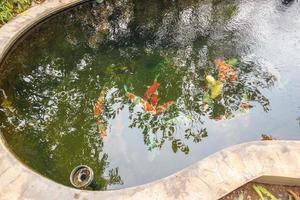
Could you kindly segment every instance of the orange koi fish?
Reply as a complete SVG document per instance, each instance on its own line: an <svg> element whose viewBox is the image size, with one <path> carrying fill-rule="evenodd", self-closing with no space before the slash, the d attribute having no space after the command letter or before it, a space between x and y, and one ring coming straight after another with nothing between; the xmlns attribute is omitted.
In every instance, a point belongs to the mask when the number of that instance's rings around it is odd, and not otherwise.
<svg viewBox="0 0 300 200"><path fill-rule="evenodd" d="M153 95L151 98L151 104L154 106L156 106L158 102L158 95Z"/></svg>
<svg viewBox="0 0 300 200"><path fill-rule="evenodd" d="M219 81L224 82L228 79L232 82L237 80L237 74L234 70L231 65L225 63L221 58L217 58L215 61L215 63L218 69L219 73Z"/></svg>
<svg viewBox="0 0 300 200"><path fill-rule="evenodd" d="M107 135L106 131L102 128L99 127L99 131L98 129L99 134L102 139L106 136L107 136Z"/></svg>
<svg viewBox="0 0 300 200"><path fill-rule="evenodd" d="M100 93L99 97L97 101L94 106L94 116L96 117L97 121L98 128L98 132L101 138L103 138L107 135L106 132L106 127L105 122L101 116L101 115L103 111L103 106L105 102L105 98L107 90L105 87Z"/></svg>
<svg viewBox="0 0 300 200"><path fill-rule="evenodd" d="M144 109L148 112L154 111L154 108L152 104L146 101L143 105Z"/></svg>
<svg viewBox="0 0 300 200"><path fill-rule="evenodd" d="M132 93L129 93L128 91L127 95L128 99L133 102L138 98L137 96Z"/></svg>
<svg viewBox="0 0 300 200"><path fill-rule="evenodd" d="M94 114L96 117L100 116L102 111L101 108L100 104L97 102L94 107Z"/></svg>
<svg viewBox="0 0 300 200"><path fill-rule="evenodd" d="M176 105L176 102L174 101L170 101L163 104L163 105L156 108L155 110L155 114L158 115L169 109L172 105Z"/></svg>
<svg viewBox="0 0 300 200"><path fill-rule="evenodd" d="M106 90L102 90L97 101L94 106L94 113L95 117L99 117L102 113L102 109L104 104L106 92Z"/></svg>
<svg viewBox="0 0 300 200"><path fill-rule="evenodd" d="M214 121L218 121L222 120L222 116L217 116L213 118Z"/></svg>
<svg viewBox="0 0 300 200"><path fill-rule="evenodd" d="M243 109L249 109L250 107L249 103L246 101L245 101L241 103L240 107Z"/></svg>
<svg viewBox="0 0 300 200"><path fill-rule="evenodd" d="M165 103L161 106L165 109L165 110L170 108L172 105L176 105L176 102L174 101L169 101Z"/></svg>
<svg viewBox="0 0 300 200"><path fill-rule="evenodd" d="M156 80L155 80L152 85L148 88L143 97L144 100L148 100L158 89L160 85Z"/></svg>
<svg viewBox="0 0 300 200"><path fill-rule="evenodd" d="M157 107L155 110L155 114L158 115L164 112L164 111L163 107L159 106L161 107Z"/></svg>
<svg viewBox="0 0 300 200"><path fill-rule="evenodd" d="M143 97L144 98L141 98L137 96L132 93L128 92L127 88L125 85L124 88L125 90L128 98L132 101L130 102L135 102L139 104L145 111L155 115L158 115L162 113L166 110L169 109L172 105L176 105L176 102L172 101L167 102L160 106L156 106L158 105L158 96L159 95L155 94L158 89L160 85L155 79L152 85L148 88ZM150 99L149 101L147 100Z"/></svg>
<svg viewBox="0 0 300 200"><path fill-rule="evenodd" d="M133 103L138 103L138 101L140 97L139 97L132 93L128 92L127 86L125 84L124 88L127 96L129 100Z"/></svg>

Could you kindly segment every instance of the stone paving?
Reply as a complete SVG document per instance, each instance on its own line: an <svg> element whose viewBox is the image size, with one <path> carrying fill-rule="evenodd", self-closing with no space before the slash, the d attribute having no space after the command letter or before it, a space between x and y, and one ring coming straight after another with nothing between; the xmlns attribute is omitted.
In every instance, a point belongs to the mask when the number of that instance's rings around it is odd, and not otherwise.
<svg viewBox="0 0 300 200"><path fill-rule="evenodd" d="M292 181L293 184L300 185L300 175L298 170L300 166L300 141L275 141L253 142L233 146L216 153L181 171L173 175L151 183L135 187L119 190L98 192L78 190L61 185L50 180L38 174L24 166L6 147L4 139L0 138L0 199L3 200L48 200L57 199L61 200L76 199L86 200L89 199L96 199L123 200L127 199L134 200L166 200L170 199L207 200L212 200L220 198L246 183L255 179L271 181L276 177L281 177L275 179L284 182L284 180ZM0 62L5 55L18 38L32 27L42 20L55 13L69 7L84 1L76 0L49 0L44 3L33 7L24 13L19 15L7 24L0 28Z"/></svg>

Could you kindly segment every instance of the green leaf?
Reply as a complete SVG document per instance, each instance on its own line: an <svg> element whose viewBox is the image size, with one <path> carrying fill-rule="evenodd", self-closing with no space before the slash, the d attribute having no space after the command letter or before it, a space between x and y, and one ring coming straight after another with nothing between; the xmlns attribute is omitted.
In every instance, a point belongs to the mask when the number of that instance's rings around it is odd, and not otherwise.
<svg viewBox="0 0 300 200"><path fill-rule="evenodd" d="M277 198L272 194L265 188L263 186L257 185L253 185L254 190L256 191L262 200L264 200L263 194L268 197L272 199L270 200L280 200Z"/></svg>
<svg viewBox="0 0 300 200"><path fill-rule="evenodd" d="M253 185L253 188L258 195L260 199L261 200L265 200L262 193L257 185Z"/></svg>
<svg viewBox="0 0 300 200"><path fill-rule="evenodd" d="M265 188L261 186L259 186L261 191L264 192L262 193L271 198L271 200L279 200Z"/></svg>

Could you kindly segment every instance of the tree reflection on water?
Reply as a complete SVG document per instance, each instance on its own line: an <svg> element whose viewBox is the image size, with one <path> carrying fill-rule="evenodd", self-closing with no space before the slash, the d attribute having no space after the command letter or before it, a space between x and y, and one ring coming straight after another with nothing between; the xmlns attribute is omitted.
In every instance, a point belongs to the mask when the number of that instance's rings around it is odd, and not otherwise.
<svg viewBox="0 0 300 200"><path fill-rule="evenodd" d="M1 130L14 151L22 160L33 168L59 182L69 185L68 180L69 173L76 165L84 163L93 168L103 190L108 189L111 185L123 183L117 166L110 168L109 155L104 152L105 140L97 134L98 129L92 109L101 91L107 89L103 108L102 119L109 133L109 124L124 111L130 121L127 125L131 128L140 130L148 150L159 150L168 143L174 152L189 153L189 140L197 144L210 135L204 122L210 120L231 120L252 106L261 105L265 112L269 111L269 101L262 91L273 86L276 78L262 67L242 57L239 53L234 27L230 26L230 21L237 11L238 6L235 1L201 1L123 0L121 1L105 1L101 4L89 3L69 11L51 20L37 29L22 42L18 46L8 58L1 69L0 87L4 88L13 104L13 108L0 110ZM130 102L123 87L128 85L128 90L141 97L157 75L161 86L158 90L160 104L172 100L177 104L158 116L144 111L141 107ZM217 57L238 59L239 63L234 69L238 75L238 80L234 82L225 82L220 96L214 99L208 97L210 89L206 80L208 74L218 78L218 71L214 63ZM240 107L245 101L250 104L246 109ZM34 48L40 51L30 51Z"/></svg>

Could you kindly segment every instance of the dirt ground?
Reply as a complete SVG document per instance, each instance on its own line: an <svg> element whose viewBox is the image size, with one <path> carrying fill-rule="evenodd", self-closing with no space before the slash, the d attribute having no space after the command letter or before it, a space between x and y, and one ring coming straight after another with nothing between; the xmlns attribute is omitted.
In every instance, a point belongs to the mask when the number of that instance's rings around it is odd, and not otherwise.
<svg viewBox="0 0 300 200"><path fill-rule="evenodd" d="M296 198L298 197L294 197L287 191L289 190L293 191L296 195L296 196L300 197L300 188L299 186L292 186L280 185L264 184L251 182L241 187L222 198L219 200L260 200L259 196L258 195L253 188L253 185L259 185L264 187L265 188L279 200L296 200L300 200L300 198L298 199ZM264 200L276 200L264 196Z"/></svg>

